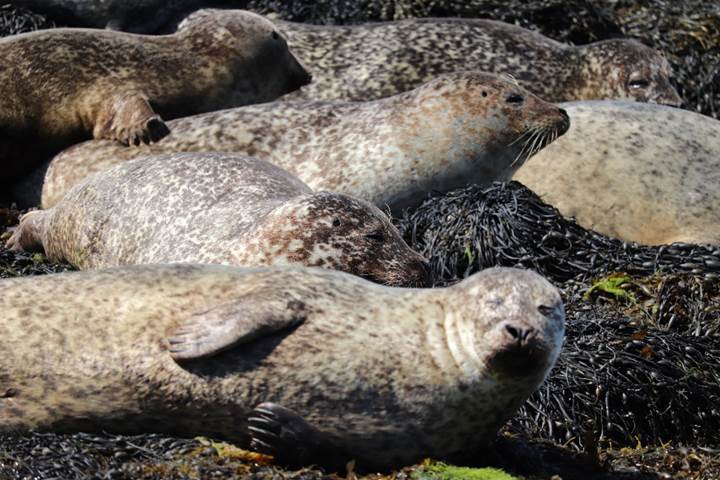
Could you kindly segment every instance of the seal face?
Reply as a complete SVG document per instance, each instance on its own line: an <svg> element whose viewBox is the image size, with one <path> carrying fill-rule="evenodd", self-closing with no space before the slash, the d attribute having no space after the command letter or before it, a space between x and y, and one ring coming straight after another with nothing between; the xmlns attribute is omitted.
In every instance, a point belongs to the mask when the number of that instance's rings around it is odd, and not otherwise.
<svg viewBox="0 0 720 480"><path fill-rule="evenodd" d="M290 51L272 23L258 15L240 10L200 10L187 18L174 35L148 36L87 29L51 29L7 37L0 40L0 96L4 99L0 108L0 129L5 140L0 148L0 182L8 182L70 145L89 138L105 138L135 145L157 141L169 132L162 118L170 118L222 108L272 100L309 82L310 77Z"/></svg>
<svg viewBox="0 0 720 480"><path fill-rule="evenodd" d="M110 142L94 141L75 146L60 154L52 161L45 178L42 202L46 208L55 204L69 188L89 174L143 153L169 153L177 151L231 151L262 158L295 174L313 189L335 191L362 198L383 207L388 204L395 213L422 200L433 190L446 191L471 183L488 184L496 180L508 179L533 154L567 130L570 121L563 110L536 97L508 79L477 72L463 72L442 76L414 90L389 98L366 103L324 102L277 103L251 106L179 119L169 123L172 133L157 144L132 150L124 149Z"/></svg>
<svg viewBox="0 0 720 480"><path fill-rule="evenodd" d="M428 279L427 261L409 248L385 214L367 202L339 194L324 192L315 193L299 180L281 169L263 161L238 155L214 153L202 154L184 153L137 159L99 173L77 187L52 209L28 213L8 243L9 247L19 249L43 248L50 258L66 261L82 269L131 264L186 262L255 265L297 264L343 270L383 283L395 285L424 285Z"/></svg>
<svg viewBox="0 0 720 480"><path fill-rule="evenodd" d="M527 186L566 216L575 217L582 226L616 238L651 245L679 242L720 245L720 192L720 121L680 109L629 102L572 102L562 105L572 117L572 126L568 133L519 170L514 178Z"/></svg>
<svg viewBox="0 0 720 480"><path fill-rule="evenodd" d="M669 81L671 70L668 62L656 51L633 40L611 40L575 47L560 43L527 29L497 21L479 19L431 18L353 26L319 26L277 21L279 28L286 33L290 45L300 58L315 68L314 84L287 98L298 99L363 101L392 95L408 90L441 74L470 69L514 76L521 86L547 100L555 102L588 99L623 99L679 105L681 99Z"/></svg>
<svg viewBox="0 0 720 480"><path fill-rule="evenodd" d="M383 287L340 272L308 268L240 268L211 265L147 265L96 271L51 275L38 278L1 280L3 320L0 324L0 372L0 388L13 394L0 397L0 431L55 430L73 431L164 432L187 436L206 435L246 445L268 441L267 447L295 453L300 464L317 461L319 451L343 452L340 461L352 458L367 469L398 468L427 457L443 460L491 442L497 429L541 383L559 355L564 329L564 313L558 290L532 271L490 268L446 289L403 289ZM313 437L300 444L285 444L269 431L281 424ZM53 298L52 310L38 298Z"/></svg>

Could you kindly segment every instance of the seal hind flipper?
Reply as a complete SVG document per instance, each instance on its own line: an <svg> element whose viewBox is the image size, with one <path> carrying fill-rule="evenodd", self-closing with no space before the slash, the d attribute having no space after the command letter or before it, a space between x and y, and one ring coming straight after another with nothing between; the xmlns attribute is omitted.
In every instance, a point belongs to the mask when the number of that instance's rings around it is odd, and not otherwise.
<svg viewBox="0 0 720 480"><path fill-rule="evenodd" d="M20 218L20 222L13 234L6 243L6 248L12 251L42 252L44 248L42 239L44 227L43 222L46 212L42 210L35 210L27 213Z"/></svg>
<svg viewBox="0 0 720 480"><path fill-rule="evenodd" d="M299 467L313 464L323 466L331 470L342 471L350 457L333 443L329 437L306 421L303 417L294 411L275 403L266 402L259 405L252 411L248 418L248 429L251 440L251 448L257 452L273 456L277 464L293 467Z"/></svg>
<svg viewBox="0 0 720 480"><path fill-rule="evenodd" d="M175 361L196 359L214 355L234 346L298 325L306 319L302 302L292 301L280 304L259 301L256 296L249 295L239 301L222 305L194 313L177 327L168 338L169 350Z"/></svg>
<svg viewBox="0 0 720 480"><path fill-rule="evenodd" d="M148 96L141 92L132 90L113 96L107 100L107 104L101 110L96 120L93 135L95 139L109 139L116 140L128 146L133 145L137 146L141 143L147 144L158 141L170 133L169 129L162 119L153 109L149 102Z"/></svg>

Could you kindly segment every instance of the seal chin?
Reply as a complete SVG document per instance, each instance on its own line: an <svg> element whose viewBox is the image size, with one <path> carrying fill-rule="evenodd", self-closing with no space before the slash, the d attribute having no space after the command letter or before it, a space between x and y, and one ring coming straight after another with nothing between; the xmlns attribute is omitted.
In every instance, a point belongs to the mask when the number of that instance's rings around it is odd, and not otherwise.
<svg viewBox="0 0 720 480"><path fill-rule="evenodd" d="M429 262L422 260L418 260L402 270L398 272L391 270L385 270L378 273L374 272L363 273L359 274L360 277L373 282L387 286L394 287L417 288L428 288L433 286L433 278Z"/></svg>

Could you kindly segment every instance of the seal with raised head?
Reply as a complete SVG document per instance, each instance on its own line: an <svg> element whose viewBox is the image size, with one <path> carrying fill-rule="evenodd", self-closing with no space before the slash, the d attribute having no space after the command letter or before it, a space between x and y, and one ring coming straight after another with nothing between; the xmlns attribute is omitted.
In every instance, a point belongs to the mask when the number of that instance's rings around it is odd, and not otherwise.
<svg viewBox="0 0 720 480"><path fill-rule="evenodd" d="M720 121L692 112L668 107L628 102L573 102L562 105L572 117L572 126L567 134L541 153L517 172L514 178L527 186L566 216L572 216L583 226L613 237L649 245L667 244L677 242L720 245Z"/></svg>
<svg viewBox="0 0 720 480"><path fill-rule="evenodd" d="M169 132L162 118L173 118L206 111L272 100L310 82L310 76L290 51L285 41L270 21L254 13L238 10L201 10L189 16L173 35L151 36L87 29L51 29L2 38L0 42L0 128L3 140L0 150L0 184L16 178L69 145L91 138L105 138L132 144L147 143L158 140Z"/></svg>
<svg viewBox="0 0 720 480"><path fill-rule="evenodd" d="M61 431L163 432L183 436L205 435L259 448L284 463L304 465L356 459L358 468L381 469L402 467L428 457L451 460L492 442L498 429L543 381L559 355L564 331L564 312L558 290L535 272L506 268L488 269L445 289L408 289L384 287L344 273L321 269L279 267L251 269L213 265L149 265L1 280L3 320L0 324L0 431L54 430Z"/></svg>
<svg viewBox="0 0 720 480"><path fill-rule="evenodd" d="M316 74L312 85L287 99L340 100L362 101L392 95L408 90L441 74L462 70L475 69L493 73L511 75L525 88L546 100L555 102L586 99L622 99L680 105L681 99L669 81L671 66L659 52L634 40L614 39L578 46L566 45L524 28L497 21L481 19L431 18L352 26L320 26L286 22L275 22L287 36L289 44L302 60L312 65Z"/></svg>
<svg viewBox="0 0 720 480"><path fill-rule="evenodd" d="M180 153L140 159L100 172L75 188L54 208L27 213L7 245L12 249L43 249L51 260L64 260L81 269L133 264L186 262L237 265L265 265L294 264L343 270L378 282L393 285L425 285L428 280L428 261L408 247L385 214L367 202L340 194L313 191L295 177L268 162L232 154L210 153Z"/></svg>
<svg viewBox="0 0 720 480"><path fill-rule="evenodd" d="M144 153L168 153L178 151L233 151L264 159L293 173L314 189L340 192L370 201L382 207L389 205L394 213L419 202L432 191L447 191L472 183L484 184L507 179L532 155L567 130L570 121L563 110L534 96L508 79L479 72L461 72L442 76L414 90L390 98L364 103L334 102L299 102L256 105L179 119L169 123L172 133L161 142L129 151L109 142L93 141L72 147L54 158L45 177L42 205L48 207L57 203L72 186L91 173Z"/></svg>

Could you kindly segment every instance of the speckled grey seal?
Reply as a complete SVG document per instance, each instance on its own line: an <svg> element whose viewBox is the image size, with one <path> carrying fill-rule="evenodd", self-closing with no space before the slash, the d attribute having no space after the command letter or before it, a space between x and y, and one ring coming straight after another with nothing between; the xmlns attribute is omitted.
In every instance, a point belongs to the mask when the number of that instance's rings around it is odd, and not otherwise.
<svg viewBox="0 0 720 480"><path fill-rule="evenodd" d="M137 264L182 262L239 265L266 265L293 264L338 269L390 285L424 285L428 279L428 265L423 257L409 248L385 214L365 201L330 192L315 193L299 180L283 170L264 161L232 154L210 153L180 153L138 159L99 173L76 187L55 208L27 213L8 242L8 248L29 250L43 248L50 259L66 261L81 269Z"/></svg>
<svg viewBox="0 0 720 480"><path fill-rule="evenodd" d="M670 83L671 67L660 53L636 41L627 39L608 40L576 47L560 43L526 29L497 21L478 19L449 19L431 18L352 26L318 26L286 22L275 22L287 37L290 45L300 58L312 66L315 74L313 84L297 94L289 95L287 99L342 100L363 101L387 96L408 90L441 74L460 70L475 69L494 73L511 75L525 88L546 100L554 102L587 99L627 99L679 105L682 100Z"/></svg>
<svg viewBox="0 0 720 480"><path fill-rule="evenodd" d="M515 179L526 185L567 216L573 216L583 226L620 239L652 245L676 242L720 244L720 121L695 113L674 108L628 102L572 102L563 105L572 117L572 126L568 134L543 151L516 173Z"/></svg>
<svg viewBox="0 0 720 480"><path fill-rule="evenodd" d="M313 189L335 191L365 199L383 207L388 204L395 213L422 200L432 191L446 191L471 183L485 184L509 178L526 159L568 129L568 118L563 110L538 98L505 78L477 72L462 72L442 76L414 90L386 99L366 103L326 102L274 103L210 113L169 122L172 133L161 142L129 151L110 142L94 141L72 147L54 158L45 176L42 203L45 207L54 206L71 187L89 174L143 153L165 153L177 151L233 151L265 159L295 174Z"/></svg>
<svg viewBox="0 0 720 480"><path fill-rule="evenodd" d="M559 354L564 330L564 313L558 290L534 272L512 269L488 269L446 289L407 289L383 287L340 272L309 268L242 268L211 265L148 265L1 281L0 372L0 431L54 430L63 431L165 432L183 436L203 435L230 440L246 447L252 437L255 447L276 454L283 463L307 464L356 459L358 468L376 469L402 467L428 457L448 460L493 441L495 433L545 378Z"/></svg>
<svg viewBox="0 0 720 480"><path fill-rule="evenodd" d="M309 75L293 55L271 22L261 16L241 10L199 10L184 20L175 34L162 36L144 36L125 33L85 29L50 29L0 39L0 129L3 139L0 149L0 183L16 178L64 148L88 138L106 138L135 144L155 141L167 134L167 128L160 117L174 118L195 113L272 100L309 82Z"/></svg>

